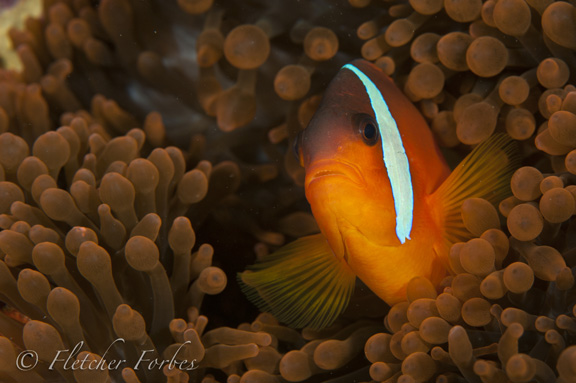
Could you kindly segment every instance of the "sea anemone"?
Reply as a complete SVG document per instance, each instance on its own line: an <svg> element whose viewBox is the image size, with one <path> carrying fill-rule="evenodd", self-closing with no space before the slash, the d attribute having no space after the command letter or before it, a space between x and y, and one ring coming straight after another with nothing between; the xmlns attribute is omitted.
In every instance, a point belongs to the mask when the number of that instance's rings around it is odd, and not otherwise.
<svg viewBox="0 0 576 383"><path fill-rule="evenodd" d="M576 264L576 8L571 2L524 0L448 0L301 2L276 1L148 0L44 0L40 11L21 22L10 16L10 9L26 10L24 1L0 2L0 27L14 21L8 34L12 47L0 45L5 64L0 73L0 254L0 379L9 382L231 382L484 382L575 381L576 323L574 268ZM497 132L504 132L518 142L522 165L510 179L511 196L496 206L482 199L468 199L462 206L463 222L475 238L451 247L449 264L454 272L438 288L422 277L410 281L405 301L389 307L359 284L348 310L329 329L290 329L268 313L259 313L242 297L233 275L290 240L319 231L305 201L302 185L304 172L291 152L293 139L312 117L328 81L343 64L359 56L371 61L392 77L424 115L450 163L456 163L475 146ZM8 58L18 56L20 69Z"/></svg>

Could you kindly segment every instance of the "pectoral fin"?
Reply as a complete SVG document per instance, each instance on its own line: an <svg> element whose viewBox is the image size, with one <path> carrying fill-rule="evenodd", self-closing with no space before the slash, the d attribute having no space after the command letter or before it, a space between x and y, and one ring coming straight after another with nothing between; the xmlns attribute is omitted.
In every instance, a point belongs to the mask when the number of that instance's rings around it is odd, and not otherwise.
<svg viewBox="0 0 576 383"><path fill-rule="evenodd" d="M266 257L260 262L250 267L244 272L238 274L238 280L246 296L263 311L271 312L276 318L292 327L300 328L307 327L318 329L330 325L347 306L353 292L356 278L345 262L334 255L321 233L298 239Z"/></svg>
<svg viewBox="0 0 576 383"><path fill-rule="evenodd" d="M442 208L445 219L445 233L448 244L466 240L472 237L463 224L461 213L461 207L464 201L469 198L483 198L494 204L498 204L503 199L510 195L510 178L519 165L519 159L516 146L513 140L505 134L495 134L477 147L455 168L451 174L432 196L434 200L433 204L437 204Z"/></svg>

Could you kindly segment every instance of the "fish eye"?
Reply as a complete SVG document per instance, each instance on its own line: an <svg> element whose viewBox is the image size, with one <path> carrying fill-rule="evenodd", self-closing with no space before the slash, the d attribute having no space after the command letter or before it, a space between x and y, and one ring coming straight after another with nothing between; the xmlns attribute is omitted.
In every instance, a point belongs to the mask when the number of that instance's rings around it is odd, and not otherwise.
<svg viewBox="0 0 576 383"><path fill-rule="evenodd" d="M365 116L364 118L360 119L359 128L359 133L365 143L370 146L374 145L378 142L379 134L378 126L376 122L373 118L369 116Z"/></svg>

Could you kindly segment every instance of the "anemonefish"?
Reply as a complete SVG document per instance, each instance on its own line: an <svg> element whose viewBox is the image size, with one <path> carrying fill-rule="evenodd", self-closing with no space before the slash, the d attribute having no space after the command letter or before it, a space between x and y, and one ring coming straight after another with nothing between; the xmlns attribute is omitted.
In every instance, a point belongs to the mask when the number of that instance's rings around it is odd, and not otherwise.
<svg viewBox="0 0 576 383"><path fill-rule="evenodd" d="M344 66L330 83L314 116L298 138L297 149L301 162L305 169L305 194L322 233L299 239L281 248L239 275L239 281L247 296L263 310L272 312L278 319L294 327L320 328L329 325L346 308L358 278L384 301L391 305L406 299L406 286L414 277L425 277L437 286L449 272L449 247L454 243L472 238L462 222L460 207L467 198L482 197L495 204L508 195L510 175L517 165L512 140L504 134L495 135L477 147L451 172L436 144L426 121L411 102L379 68L364 60L357 60Z"/></svg>

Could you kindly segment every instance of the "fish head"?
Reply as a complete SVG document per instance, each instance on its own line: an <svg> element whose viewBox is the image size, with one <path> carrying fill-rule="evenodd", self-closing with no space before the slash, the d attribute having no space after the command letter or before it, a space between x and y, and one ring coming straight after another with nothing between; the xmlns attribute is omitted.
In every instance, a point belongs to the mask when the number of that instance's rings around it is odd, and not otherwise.
<svg viewBox="0 0 576 383"><path fill-rule="evenodd" d="M393 197L387 171L383 161L382 139L376 116L361 82L357 81L350 70L341 70L329 86L319 107L306 129L302 131L297 139L297 151L306 172L305 185L306 196L316 219L336 256L346 257L345 236L350 229L359 232L368 240L389 246L401 244L396 234L396 217Z"/></svg>

